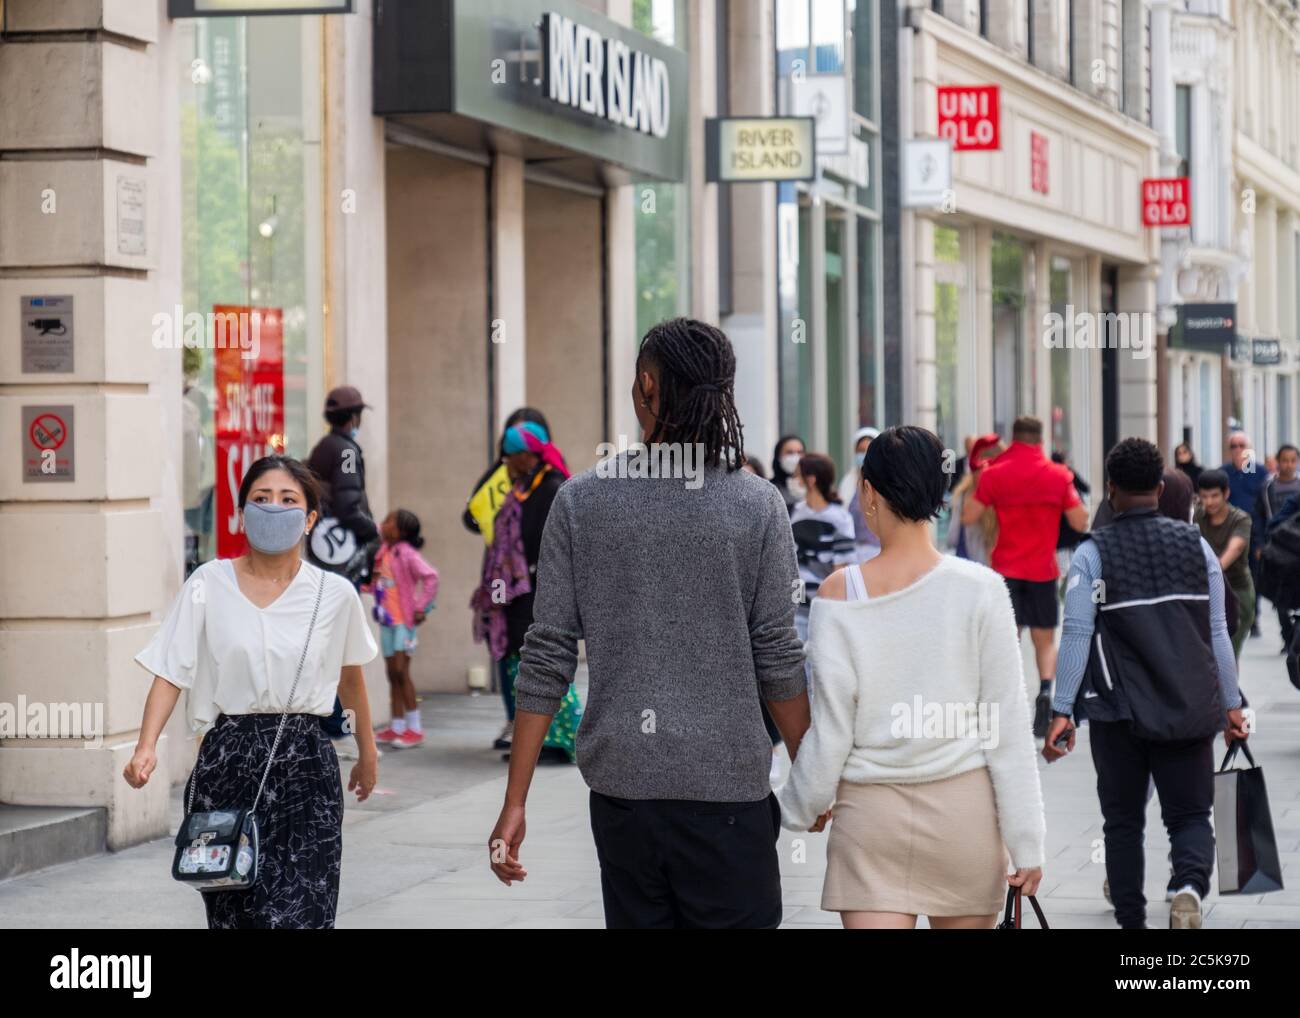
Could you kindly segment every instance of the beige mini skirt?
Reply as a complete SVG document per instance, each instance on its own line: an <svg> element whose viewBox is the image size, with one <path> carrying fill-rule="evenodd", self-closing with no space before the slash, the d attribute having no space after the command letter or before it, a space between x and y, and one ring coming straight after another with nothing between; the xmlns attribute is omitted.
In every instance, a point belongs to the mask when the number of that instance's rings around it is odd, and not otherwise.
<svg viewBox="0 0 1300 1018"><path fill-rule="evenodd" d="M870 911L946 917L995 914L1004 908L1009 860L999 831L993 787L988 770L982 767L945 779L924 783L864 784L840 782L830 827L822 908L827 911Z"/></svg>

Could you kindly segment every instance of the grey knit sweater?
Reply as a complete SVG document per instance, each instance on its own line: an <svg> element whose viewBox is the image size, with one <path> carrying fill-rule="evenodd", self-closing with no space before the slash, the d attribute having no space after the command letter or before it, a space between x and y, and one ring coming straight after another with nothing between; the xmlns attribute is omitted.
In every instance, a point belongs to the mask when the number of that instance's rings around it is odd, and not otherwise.
<svg viewBox="0 0 1300 1018"><path fill-rule="evenodd" d="M703 486L691 491L682 479L598 476L594 468L562 485L546 524L538 567L534 621L524 645L515 688L517 708L531 713L554 714L576 671L578 639L586 639L590 686L576 746L579 768L591 789L611 797L729 802L755 801L768 796L771 749L758 701L791 699L804 691L803 650L793 625L798 583L794 543L784 502L776 486L748 472L705 469Z"/></svg>

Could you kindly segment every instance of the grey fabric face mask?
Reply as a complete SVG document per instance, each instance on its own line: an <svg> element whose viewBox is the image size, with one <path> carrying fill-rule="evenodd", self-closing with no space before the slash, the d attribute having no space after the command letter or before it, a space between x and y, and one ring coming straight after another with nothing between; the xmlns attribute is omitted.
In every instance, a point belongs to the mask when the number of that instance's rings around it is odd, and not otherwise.
<svg viewBox="0 0 1300 1018"><path fill-rule="evenodd" d="M304 536L306 521L306 511L300 507L284 506L248 502L244 507L244 530L250 546L264 553L273 554L285 552L296 546Z"/></svg>

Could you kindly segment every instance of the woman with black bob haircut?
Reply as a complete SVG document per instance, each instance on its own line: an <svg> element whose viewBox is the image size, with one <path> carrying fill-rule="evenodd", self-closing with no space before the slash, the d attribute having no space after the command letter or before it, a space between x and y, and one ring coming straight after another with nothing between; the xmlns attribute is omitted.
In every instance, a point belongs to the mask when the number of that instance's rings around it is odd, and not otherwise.
<svg viewBox="0 0 1300 1018"><path fill-rule="evenodd" d="M157 767L157 740L185 689L190 730L204 733L185 797L185 813L254 809L261 845L252 887L206 891L203 896L209 928L333 928L341 869L343 798L337 753L321 722L332 714L336 695L351 714L360 752L348 783L360 802L369 796L377 780L377 756L362 668L377 652L359 596L346 578L302 559L304 540L319 518L320 498L315 475L296 459L274 454L253 462L242 481L238 497L238 521L248 546L242 556L205 562L190 575L148 646L134 659L155 676L144 709L137 745L123 775L132 788L144 787Z"/></svg>
<svg viewBox="0 0 1300 1018"><path fill-rule="evenodd" d="M904 521L927 522L938 515L942 507L948 478L943 469L944 450L938 437L927 429L911 426L888 428L870 443L861 466L864 486L886 501L894 514ZM863 499L864 515L872 500L869 496Z"/></svg>
<svg viewBox="0 0 1300 1018"><path fill-rule="evenodd" d="M1033 895L1042 877L1045 822L1015 625L1007 589L998 573L973 562L941 554L934 546L930 523L941 507L946 485L941 441L925 428L888 428L870 444L862 468L861 502L867 523L880 539L881 553L870 561L838 570L824 582L811 606L807 649L812 671L812 725L795 757L788 783L778 792L785 826L796 831L821 831L833 812L821 908L840 912L845 928L914 928L918 915L927 915L931 928L991 928L1010 884ZM947 708L954 704L972 705L955 716Z"/></svg>

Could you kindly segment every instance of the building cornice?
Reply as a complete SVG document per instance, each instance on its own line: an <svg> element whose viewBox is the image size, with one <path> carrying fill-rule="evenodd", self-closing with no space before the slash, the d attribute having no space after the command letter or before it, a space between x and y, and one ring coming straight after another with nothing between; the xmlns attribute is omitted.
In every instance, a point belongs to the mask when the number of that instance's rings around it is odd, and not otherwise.
<svg viewBox="0 0 1300 1018"><path fill-rule="evenodd" d="M912 8L912 24L915 30L930 34L946 51L938 55L941 62L950 66L965 66L975 78L1039 94L1044 100L1056 103L1075 118L1086 122L1091 128L1110 134L1116 139L1145 148L1158 149L1159 136L1154 130L1028 63L931 10Z"/></svg>
<svg viewBox="0 0 1300 1018"><path fill-rule="evenodd" d="M1237 132L1234 147L1234 172L1245 185L1256 183L1262 186L1277 203L1300 213L1300 172L1288 165L1242 132Z"/></svg>

